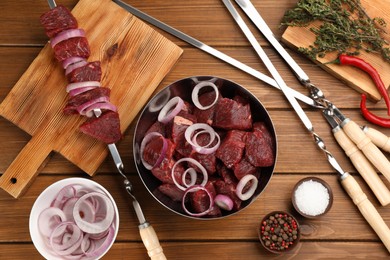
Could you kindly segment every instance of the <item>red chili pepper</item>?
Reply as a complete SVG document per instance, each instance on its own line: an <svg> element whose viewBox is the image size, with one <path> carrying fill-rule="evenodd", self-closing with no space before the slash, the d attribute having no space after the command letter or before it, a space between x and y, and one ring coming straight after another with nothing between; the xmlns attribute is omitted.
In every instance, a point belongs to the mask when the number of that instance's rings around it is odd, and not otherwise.
<svg viewBox="0 0 390 260"><path fill-rule="evenodd" d="M390 128L390 119L379 117L375 115L368 110L366 106L366 96L367 95L363 94L361 96L362 99L361 100L360 106L363 117L368 121L372 123L383 127Z"/></svg>
<svg viewBox="0 0 390 260"><path fill-rule="evenodd" d="M368 63L358 57L345 55L346 54L341 54L338 59L339 63L345 65L350 65L358 68L368 73L373 80L379 92L383 98L385 102L388 109L388 115L390 115L390 98L387 90L377 70Z"/></svg>

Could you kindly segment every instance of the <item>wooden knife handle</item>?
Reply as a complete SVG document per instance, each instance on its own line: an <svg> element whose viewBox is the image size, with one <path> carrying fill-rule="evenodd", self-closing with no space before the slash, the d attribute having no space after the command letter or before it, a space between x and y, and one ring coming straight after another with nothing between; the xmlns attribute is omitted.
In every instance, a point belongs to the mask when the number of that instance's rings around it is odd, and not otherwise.
<svg viewBox="0 0 390 260"><path fill-rule="evenodd" d="M387 152L390 152L390 139L388 136L377 130L376 129L365 126L363 129L364 133L369 137L374 144L383 150Z"/></svg>
<svg viewBox="0 0 390 260"><path fill-rule="evenodd" d="M19 153L11 164L2 175L0 178L0 187L3 189L15 198L19 198L23 194L34 179L37 175L39 171L45 164L44 162L47 162L48 156L52 150L52 146L50 141L45 139L46 138L44 134L38 134L33 136L23 149Z"/></svg>
<svg viewBox="0 0 390 260"><path fill-rule="evenodd" d="M371 164L363 154L357 147L348 137L341 128L335 128L333 131L335 138L346 154L351 160L353 164L358 171L369 186L383 207L390 203L390 192L389 190L380 178L375 170Z"/></svg>
<svg viewBox="0 0 390 260"><path fill-rule="evenodd" d="M373 205L368 199L366 195L361 188L355 179L349 174L345 173L341 180L342 185L348 194L352 199L355 205L357 206L361 213L379 237L389 252L390 252L390 230L376 209Z"/></svg>
<svg viewBox="0 0 390 260"><path fill-rule="evenodd" d="M148 252L149 257L153 260L166 260L166 258L163 252L163 250L159 242L159 240L155 231L153 227L147 223L144 224L139 226L140 231L140 235L145 246Z"/></svg>
<svg viewBox="0 0 390 260"><path fill-rule="evenodd" d="M343 129L348 136L357 146L364 154L371 163L385 176L388 181L390 181L390 163L383 153L379 149L379 148L372 143L371 140L356 123L348 119L346 119L342 124Z"/></svg>

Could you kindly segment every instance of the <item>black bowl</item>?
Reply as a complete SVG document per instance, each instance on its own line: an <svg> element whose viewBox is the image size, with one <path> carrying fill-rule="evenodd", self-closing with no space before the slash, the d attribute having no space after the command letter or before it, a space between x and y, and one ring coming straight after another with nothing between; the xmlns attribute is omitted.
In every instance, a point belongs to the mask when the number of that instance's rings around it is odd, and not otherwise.
<svg viewBox="0 0 390 260"><path fill-rule="evenodd" d="M147 189L155 199L168 209L180 215L191 218L200 219L216 219L235 214L245 208L253 202L267 186L272 176L276 164L277 146L276 136L274 126L270 117L267 111L258 99L250 92L243 87L229 80L210 76L195 76L176 81L158 92L148 103L144 108L140 115L136 126L133 143L134 158L136 167L140 177ZM172 98L176 96L180 97L185 101L191 102L191 93L194 86L201 81L212 81L218 87L220 92L223 97L232 98L236 95L243 97L249 101L252 113L253 122L260 121L264 121L274 140L275 154L275 163L269 167L262 167L258 186L252 198L242 203L242 207L239 211L231 212L223 212L222 216L217 218L197 217L190 216L184 212L181 203L175 202L165 195L160 192L157 188L161 183L158 179L154 177L152 173L144 167L140 159L140 145L145 134L148 129L157 119L160 109Z"/></svg>

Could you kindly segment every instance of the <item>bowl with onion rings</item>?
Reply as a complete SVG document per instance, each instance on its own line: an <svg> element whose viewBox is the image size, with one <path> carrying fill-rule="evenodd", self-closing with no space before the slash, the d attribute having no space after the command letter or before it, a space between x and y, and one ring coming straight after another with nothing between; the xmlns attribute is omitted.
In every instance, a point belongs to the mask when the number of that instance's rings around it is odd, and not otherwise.
<svg viewBox="0 0 390 260"><path fill-rule="evenodd" d="M113 198L105 188L96 182L83 178L67 178L56 182L46 188L38 197L34 203L30 214L29 225L30 234L33 244L41 255L46 259L99 259L108 252L115 240L119 229L119 215L117 206Z"/></svg>
<svg viewBox="0 0 390 260"><path fill-rule="evenodd" d="M146 105L140 114L136 125L133 143L133 152L136 168L143 183L152 196L165 207L182 216L197 219L217 219L232 215L249 206L264 190L272 177L277 158L277 138L274 125L268 112L256 96L242 86L230 80L211 76L195 76L178 80L159 91Z"/></svg>

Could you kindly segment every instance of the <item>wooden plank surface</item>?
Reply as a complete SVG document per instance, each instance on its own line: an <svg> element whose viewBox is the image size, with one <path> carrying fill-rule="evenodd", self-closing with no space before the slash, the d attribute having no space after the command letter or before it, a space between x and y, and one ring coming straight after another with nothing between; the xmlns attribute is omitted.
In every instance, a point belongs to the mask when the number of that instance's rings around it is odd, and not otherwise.
<svg viewBox="0 0 390 260"><path fill-rule="evenodd" d="M15 159L0 179L0 186L15 197L20 197L38 173L50 152L54 151L59 153L88 174L93 175L107 155L106 145L86 135L80 133L79 126L85 121L86 117L64 115L63 109L69 97L65 90L67 83L66 77L60 63L56 61L50 44L46 44L0 105L0 115L7 119L31 135L31 139ZM91 52L88 61L100 61L102 70L102 86L110 88L110 101L117 106L121 125L121 132L125 131L165 76L176 63L182 52L180 48L147 25L111 1L107 0L97 1L81 0L72 11L78 22L79 28L85 29Z"/></svg>
<svg viewBox="0 0 390 260"><path fill-rule="evenodd" d="M144 187L135 170L132 155L132 141L135 124L131 124L118 146L126 167L126 172L134 185L136 194L147 218L154 226L168 259L258 259L262 258L307 259L388 259L389 254L341 187L336 174L328 164L324 156L316 147L311 138L280 92L206 54L168 35L163 35L184 49L184 53L179 62L160 84L159 88L181 78L196 75L215 75L227 78L243 85L255 94L269 111L274 122L278 138L279 151L276 169L268 187L255 202L241 213L219 221L196 221L174 215L156 202ZM0 259L42 259L29 238L28 219L32 204L41 191L57 180L74 176L92 178L109 190L118 204L121 220L117 241L104 259L148 259L138 233L136 218L131 206L131 202L122 186L122 181L110 159L106 159L94 177L90 177L57 153L52 156L40 175L22 199L15 200L4 191L0 190ZM130 4L191 35L266 73L264 68L220 1L208 0L189 1L157 0L140 2L127 0ZM265 252L258 241L256 227L263 216L273 210L287 210L293 212L290 196L291 191L296 182L306 176L319 176L330 184L334 193L334 203L330 212L321 218L313 220L298 218L304 233L298 250L288 255L277 256ZM2 10L0 17L0 39L0 102L5 97L47 41L34 20L47 8L45 1L24 1L16 2L7 0L0 3ZM333 102L347 115L360 125L369 124L361 117L359 109L360 96L353 90L308 60L293 51L288 50L325 94ZM382 207L334 140L329 127L318 110L304 106L317 131L345 170L352 172L387 224L390 225L390 206ZM5 119L0 117L0 170L2 174L18 152L29 140L29 136ZM283 33L277 29L284 11L296 4L295 0L272 1L268 0L252 0L279 39ZM305 94L305 89L299 85L287 67L259 35L259 40L290 86ZM375 104L370 102L368 106L380 115L385 116L385 105L381 102ZM71 8L76 4L77 0L63 0L63 4ZM12 16L17 9L21 10L21 19ZM377 128L389 136L390 129ZM390 188L390 184L381 176L386 186Z"/></svg>
<svg viewBox="0 0 390 260"><path fill-rule="evenodd" d="M322 67L334 76L339 78L351 87L361 93L365 93L374 100L378 101L382 99L381 96L371 78L364 72L356 68L348 66L342 66L335 64L328 64L337 58L337 53L331 53L322 58L318 58L317 60L319 64L324 64ZM307 48L315 42L315 34L309 30L312 28L318 28L322 24L318 22L314 22L306 27L288 27L282 36L283 41L295 49L301 47ZM373 18L378 17L382 18L386 24L390 24L390 14L389 9L390 5L390 1L386 0L361 0L361 2L369 16ZM379 54L373 53L369 53L362 51L359 56L377 69L387 89L390 84L390 75L388 72L390 68L390 63L385 61ZM388 27L385 27L385 31L382 35L385 40L389 43L390 37L389 33L390 29Z"/></svg>

